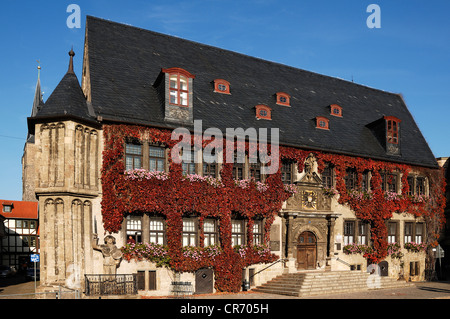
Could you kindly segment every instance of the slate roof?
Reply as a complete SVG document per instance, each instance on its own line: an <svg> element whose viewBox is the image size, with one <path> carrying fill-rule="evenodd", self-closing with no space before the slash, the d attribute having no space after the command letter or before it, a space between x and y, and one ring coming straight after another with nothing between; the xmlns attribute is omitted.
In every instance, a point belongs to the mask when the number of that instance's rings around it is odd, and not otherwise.
<svg viewBox="0 0 450 319"><path fill-rule="evenodd" d="M236 128L263 127L280 129L280 144L411 164L423 166L438 167L435 158L400 95L387 92L350 82L191 41L88 16L86 26L87 42L92 104L95 114L106 120L148 125L171 126L164 121L164 106L154 84L162 68L180 67L195 75L193 91L194 119L203 119L203 128L216 127L225 132L225 128ZM390 156L367 126L384 116L394 116L400 119L401 156ZM63 97L64 90L59 91L59 85L41 110L43 115L48 105L56 101L65 105L68 112L83 110L79 116L92 118L84 103L75 92L75 77L66 75L61 82L62 90L70 86L72 95ZM256 120L254 107L258 104L268 105L272 110L272 120ZM230 82L231 95L213 93L214 79L224 79ZM291 97L291 108L275 104L275 92L287 92ZM326 116L330 121L330 131L317 129L314 119L318 116ZM337 104L343 108L343 118L330 115L330 104Z"/></svg>

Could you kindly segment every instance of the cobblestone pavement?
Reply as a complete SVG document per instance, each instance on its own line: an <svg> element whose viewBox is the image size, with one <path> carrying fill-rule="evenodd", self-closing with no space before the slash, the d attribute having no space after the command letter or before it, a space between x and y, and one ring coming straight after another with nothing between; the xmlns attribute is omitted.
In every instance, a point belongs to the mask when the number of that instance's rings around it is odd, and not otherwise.
<svg viewBox="0 0 450 319"><path fill-rule="evenodd" d="M302 297L301 298L271 294L258 293L250 291L232 294L228 293L221 293L191 296L189 299L450 299L450 281L445 282L421 282L415 283L415 287L392 289L380 289L362 292L322 295L318 296ZM15 276L10 278L0 278L0 300L5 299L29 299L34 298L34 281L26 281L23 276ZM39 282L36 283L39 287Z"/></svg>

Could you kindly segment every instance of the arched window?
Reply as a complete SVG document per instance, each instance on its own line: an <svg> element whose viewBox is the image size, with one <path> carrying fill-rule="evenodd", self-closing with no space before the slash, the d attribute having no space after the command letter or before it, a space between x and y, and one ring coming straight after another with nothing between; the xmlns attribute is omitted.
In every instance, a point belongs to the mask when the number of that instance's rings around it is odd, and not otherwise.
<svg viewBox="0 0 450 319"><path fill-rule="evenodd" d="M322 129L329 130L329 120L327 118L319 116L320 117L316 117L316 128Z"/></svg>
<svg viewBox="0 0 450 319"><path fill-rule="evenodd" d="M330 114L334 116L340 117L344 116L342 114L342 107L336 104L331 104L333 105L330 105L331 112Z"/></svg>
<svg viewBox="0 0 450 319"><path fill-rule="evenodd" d="M280 105L289 106L290 106L290 95L286 94L288 93L281 92L277 92L276 95L276 100L277 98L276 104Z"/></svg>
<svg viewBox="0 0 450 319"><path fill-rule="evenodd" d="M265 105L257 105L256 107L255 105L256 111L256 117L259 119L264 119L271 120L271 108Z"/></svg>
<svg viewBox="0 0 450 319"><path fill-rule="evenodd" d="M179 68L172 68L168 69L163 69L162 71L169 74L169 104L176 105L185 107L189 107L189 94L192 89L189 84L189 79L196 77L187 71L183 69Z"/></svg>
<svg viewBox="0 0 450 319"><path fill-rule="evenodd" d="M230 84L228 81L221 79L218 79L214 80L214 92L218 93L227 94L231 94L230 91Z"/></svg>
<svg viewBox="0 0 450 319"><path fill-rule="evenodd" d="M393 116L385 116L384 118L386 121L386 134L387 142L393 144L398 144L399 142L399 125L401 121L401 120Z"/></svg>

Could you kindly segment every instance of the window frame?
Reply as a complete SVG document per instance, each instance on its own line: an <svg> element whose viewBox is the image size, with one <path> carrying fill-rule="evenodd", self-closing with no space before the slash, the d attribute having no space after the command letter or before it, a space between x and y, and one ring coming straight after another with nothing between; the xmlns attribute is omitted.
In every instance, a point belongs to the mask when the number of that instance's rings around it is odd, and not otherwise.
<svg viewBox="0 0 450 319"><path fill-rule="evenodd" d="M284 92L277 92L276 95L276 104L278 105L287 106L291 106L290 103L290 95ZM285 101L282 101L282 99L285 99Z"/></svg>
<svg viewBox="0 0 450 319"><path fill-rule="evenodd" d="M148 147L148 159L149 171L158 171L165 172L166 170L166 148L162 146L154 145L150 144ZM162 151L162 157L156 156L151 154L152 147L154 149L158 149ZM152 159L156 161L156 169L152 169L151 166ZM158 166L158 161L162 161L162 167L160 170Z"/></svg>
<svg viewBox="0 0 450 319"><path fill-rule="evenodd" d="M336 104L331 104L330 107L330 115L338 117L343 117L342 111L343 109L342 107Z"/></svg>
<svg viewBox="0 0 450 319"><path fill-rule="evenodd" d="M130 170L139 169L143 168L143 144L137 141L130 141L125 143L124 152L125 161L124 165L126 170ZM126 148L130 145L131 146L139 146L140 148L140 154L132 153L129 152L130 150ZM128 158L132 158L132 168L128 168ZM140 163L139 167L136 166L135 160L138 159L139 157Z"/></svg>
<svg viewBox="0 0 450 319"><path fill-rule="evenodd" d="M325 117L321 116L317 116L319 117L316 117L316 128L325 130L329 130L330 128L329 123L329 119ZM321 124L323 121L324 125L322 126Z"/></svg>
<svg viewBox="0 0 450 319"><path fill-rule="evenodd" d="M334 171L334 167L331 163L327 163L324 168L321 174L322 184L325 187L330 189L334 187L335 175ZM327 171L329 171L329 176L328 174Z"/></svg>
<svg viewBox="0 0 450 319"><path fill-rule="evenodd" d="M284 159L282 160L281 161L281 169L280 167L281 175L281 179L283 184L292 184L294 179L294 160Z"/></svg>
<svg viewBox="0 0 450 319"><path fill-rule="evenodd" d="M183 217L182 220L182 234L181 238L183 247L191 246L194 247L198 246L198 218L196 217ZM191 230L186 230L185 226L187 227L188 225L185 225L185 223L190 222L194 223L192 225L193 229ZM185 239L187 239L187 242L185 242ZM191 225L189 225L189 227L191 227Z"/></svg>
<svg viewBox="0 0 450 319"><path fill-rule="evenodd" d="M399 144L400 137L399 133L400 131L400 124L401 120L393 116L385 116L384 118L386 121L386 139L387 143L394 144L396 145Z"/></svg>
<svg viewBox="0 0 450 319"><path fill-rule="evenodd" d="M256 112L256 118L259 119L271 120L271 108L266 105L261 104L255 106ZM261 111L265 111L266 113L265 115L261 115L260 113Z"/></svg>
<svg viewBox="0 0 450 319"><path fill-rule="evenodd" d="M149 230L149 243L152 243L162 245L166 245L167 240L166 235L166 223L164 218L162 217L155 216L151 216L150 215L148 224ZM162 226L162 230L158 229L152 228L152 222L161 222ZM154 234L154 236L155 240L152 240L152 234ZM160 239L162 239L162 242L160 242Z"/></svg>
<svg viewBox="0 0 450 319"><path fill-rule="evenodd" d="M232 247L236 246L237 245L245 245L246 243L246 221L245 219L237 218L232 218L231 221L231 243ZM240 229L240 231L239 232L233 231L237 229L233 227L235 225L239 225Z"/></svg>
<svg viewBox="0 0 450 319"><path fill-rule="evenodd" d="M168 101L170 105L174 105L182 107L190 107L190 96L192 88L188 80L196 78L195 76L185 70L181 68L171 68L167 69L162 69L162 72L167 74L169 79L168 81L168 85L167 89L169 94L169 99ZM170 83L172 76L176 76L177 82L176 88L171 87ZM186 88L185 90L181 88L180 83L181 77L185 78L186 82ZM176 92L177 99L175 104L171 102L171 92ZM186 95L186 103L185 105L181 103L181 96L184 92Z"/></svg>
<svg viewBox="0 0 450 319"><path fill-rule="evenodd" d="M203 222L203 236L204 238L203 243L204 247L215 245L219 245L219 237L218 220L213 218L205 218ZM213 222L213 231L206 230L205 227L205 222Z"/></svg>
<svg viewBox="0 0 450 319"><path fill-rule="evenodd" d="M347 245L355 243L355 231L356 221L354 220L344 220L343 225L343 239L344 245Z"/></svg>
<svg viewBox="0 0 450 319"><path fill-rule="evenodd" d="M230 88L230 83L227 81L223 79L215 79L214 82L214 91L215 93L226 94L231 95ZM221 85L225 86L225 90L221 90L220 87Z"/></svg>
<svg viewBox="0 0 450 319"><path fill-rule="evenodd" d="M357 188L357 180L358 182L357 170L354 168L350 167L346 169L346 174L344 178L345 185L347 190L353 190ZM352 186L350 185L351 183L352 185Z"/></svg>
<svg viewBox="0 0 450 319"><path fill-rule="evenodd" d="M132 236L136 243L144 241L143 240L143 236L142 238L143 230L142 224L143 220L142 216L131 215L127 215L125 219L125 229L126 241L128 241L128 236ZM136 222L141 226L138 228L130 228L130 226L134 226L132 224L136 223Z"/></svg>

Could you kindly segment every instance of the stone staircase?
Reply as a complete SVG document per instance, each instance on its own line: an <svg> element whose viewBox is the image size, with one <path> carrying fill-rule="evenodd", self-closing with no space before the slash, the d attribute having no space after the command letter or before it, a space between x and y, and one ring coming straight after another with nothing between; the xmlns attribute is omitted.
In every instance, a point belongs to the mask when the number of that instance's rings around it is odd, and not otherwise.
<svg viewBox="0 0 450 319"><path fill-rule="evenodd" d="M281 275L262 285L252 289L252 291L263 293L267 293L301 297L306 296L313 296L325 294L345 293L349 292L366 291L373 289L402 288L411 287L415 285L402 280L397 280L390 277L382 277L373 275L369 278L370 274L358 271L331 271L323 272L306 272L292 273Z"/></svg>

